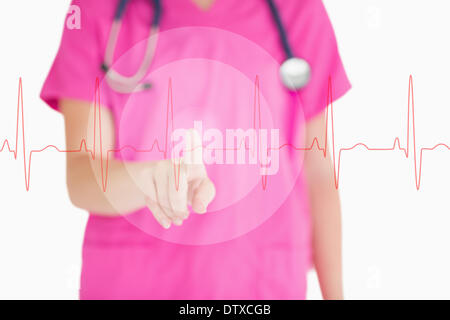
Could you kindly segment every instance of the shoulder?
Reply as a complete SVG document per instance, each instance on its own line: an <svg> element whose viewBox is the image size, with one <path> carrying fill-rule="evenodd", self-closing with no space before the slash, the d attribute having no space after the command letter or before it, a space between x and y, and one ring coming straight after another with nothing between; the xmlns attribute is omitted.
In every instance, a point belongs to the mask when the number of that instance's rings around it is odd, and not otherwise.
<svg viewBox="0 0 450 320"><path fill-rule="evenodd" d="M328 37L334 33L328 13L322 0L285 0L283 1L278 1L280 13L290 34L294 39L300 37L306 40L312 40L319 35Z"/></svg>
<svg viewBox="0 0 450 320"><path fill-rule="evenodd" d="M301 10L312 10L319 7L323 6L323 1L321 0L282 0L284 1L275 0L277 4L280 8L280 10L287 11L291 11L293 12Z"/></svg>
<svg viewBox="0 0 450 320"><path fill-rule="evenodd" d="M62 42L68 42L77 43L80 45L99 45L103 43L113 20L117 0L72 0L68 9L67 16L63 31L63 35Z"/></svg>
<svg viewBox="0 0 450 320"><path fill-rule="evenodd" d="M80 7L81 9L94 10L101 10L109 7L113 7L116 5L117 1L111 0L94 0L96 1L88 0L72 0L70 5L75 5Z"/></svg>
<svg viewBox="0 0 450 320"><path fill-rule="evenodd" d="M117 5L117 1L115 0L72 0L70 6L71 7L77 7L83 19L88 20L96 21L100 21L104 18L112 19Z"/></svg>
<svg viewBox="0 0 450 320"><path fill-rule="evenodd" d="M286 23L292 26L302 26L306 24L319 24L327 20L328 20L328 15L324 4L322 0L285 0L283 1L276 1L279 7L280 13L286 21Z"/></svg>

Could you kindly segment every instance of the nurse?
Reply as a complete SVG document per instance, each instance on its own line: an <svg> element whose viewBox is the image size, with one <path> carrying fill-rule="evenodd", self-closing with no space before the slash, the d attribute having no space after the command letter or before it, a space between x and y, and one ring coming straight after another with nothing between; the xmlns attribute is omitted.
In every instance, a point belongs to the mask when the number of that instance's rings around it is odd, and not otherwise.
<svg viewBox="0 0 450 320"><path fill-rule="evenodd" d="M306 294L306 274L312 265L317 271L323 295L327 299L342 299L341 230L339 197L333 182L333 171L330 156L314 150L302 153L298 147L310 146L315 137L323 147L325 139L325 112L330 92L328 79L332 79L331 101L339 98L351 88L342 64L331 24L321 0L276 0L277 10L293 52L308 61L311 72L308 84L301 89L286 90L286 79L280 79L278 71L286 58L285 41L280 41L279 27L266 0L162 0L158 26L149 36L149 26L155 15L155 8L149 0L130 0L123 14L114 52L105 67L105 53L114 30L112 22L117 14L118 0L73 0L71 5L81 8L81 29L65 29L58 52L41 93L42 99L65 117L67 152L67 182L70 198L74 205L89 212L83 247L83 264L80 289L80 299L304 299ZM187 163L171 157L170 131L190 127L196 120L224 135L226 129L265 129L280 132L279 169L274 176L260 175L260 168L238 164L234 165ZM125 76L131 76L140 68L150 43L154 44L150 64L134 87L149 90L123 90L110 80L111 68ZM238 148L245 148L249 141L232 142ZM213 152L227 152L227 145Z"/></svg>

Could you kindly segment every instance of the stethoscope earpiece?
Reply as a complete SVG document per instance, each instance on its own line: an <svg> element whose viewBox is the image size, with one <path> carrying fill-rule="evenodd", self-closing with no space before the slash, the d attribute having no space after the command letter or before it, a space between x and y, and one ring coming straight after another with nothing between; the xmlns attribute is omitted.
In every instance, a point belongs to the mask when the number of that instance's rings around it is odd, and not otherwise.
<svg viewBox="0 0 450 320"><path fill-rule="evenodd" d="M294 57L293 57L284 61L280 67L279 71L281 80L285 87L290 90L295 91L301 89L307 85L310 79L311 75L311 69L309 64L306 60Z"/></svg>

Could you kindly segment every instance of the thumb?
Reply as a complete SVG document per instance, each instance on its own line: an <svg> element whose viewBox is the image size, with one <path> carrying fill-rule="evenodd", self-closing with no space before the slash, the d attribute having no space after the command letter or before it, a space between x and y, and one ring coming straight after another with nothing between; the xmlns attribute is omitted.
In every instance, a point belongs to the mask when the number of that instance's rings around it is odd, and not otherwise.
<svg viewBox="0 0 450 320"><path fill-rule="evenodd" d="M193 211L199 214L203 214L207 212L208 205L212 202L215 196L216 192L215 187L213 183L210 179L206 177L199 180L196 187L193 191L192 198L192 207Z"/></svg>
<svg viewBox="0 0 450 320"><path fill-rule="evenodd" d="M185 164L192 165L196 165L202 167L204 163L203 162L203 145L202 138L197 130L193 129L190 129L185 132L184 139L185 144L184 147L184 151L183 160Z"/></svg>

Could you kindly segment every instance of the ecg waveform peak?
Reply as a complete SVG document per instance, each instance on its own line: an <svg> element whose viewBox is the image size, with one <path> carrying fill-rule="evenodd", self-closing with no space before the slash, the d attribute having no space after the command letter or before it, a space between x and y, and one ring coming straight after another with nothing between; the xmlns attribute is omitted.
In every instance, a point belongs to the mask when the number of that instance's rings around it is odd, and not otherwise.
<svg viewBox="0 0 450 320"><path fill-rule="evenodd" d="M162 148L156 138L149 149L140 150L132 146L124 146L117 150L113 149L106 150L107 155L103 155L100 97L100 84L97 78L95 84L94 117L94 126L93 147L89 148L85 139L81 140L79 149L65 150L53 145L48 145L41 148L27 151L26 147L22 77L19 81L16 121L15 143L11 145L7 138L3 141L0 152L7 151L12 154L15 160L19 160L19 149L22 153L25 185L26 190L30 191L31 167L33 155L52 149L62 153L78 153L85 152L89 154L94 161L100 155L102 186L104 193L107 189L108 177L108 165L111 154L128 149L138 152L151 152L155 150L164 154L164 158L167 158L169 142L169 127L173 128L174 118L174 113L172 95L172 84L169 78L166 118L166 136ZM421 184L423 161L423 155L425 151L432 151L441 147L450 151L450 146L442 142L430 147L417 148L416 139L414 92L413 78L410 74L408 88L408 103L407 118L406 147L403 146L399 137L394 138L392 147L371 147L363 142L359 142L349 147L337 148L335 142L335 128L332 92L332 79L328 78L328 87L325 130L325 142L321 145L318 138L314 137L310 145L305 147L297 146L287 143L279 145L278 149L291 148L300 152L311 152L315 149L327 157L327 151L331 146L331 154L333 162L334 176L334 184L338 190L341 173L341 164L342 154L360 147L370 151L401 151L407 159L413 156L415 182L416 190L420 189ZM261 127L262 123L261 118L259 90L259 77L255 78L255 89L253 123L254 128ZM262 189L266 189L268 179L267 175L262 175L261 179ZM179 181L180 164L174 164L175 176ZM97 132L99 136L98 141L99 150L97 153ZM19 138L23 139L20 146ZM246 144L241 142L240 147ZM330 143L328 136L332 137Z"/></svg>

